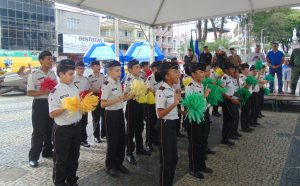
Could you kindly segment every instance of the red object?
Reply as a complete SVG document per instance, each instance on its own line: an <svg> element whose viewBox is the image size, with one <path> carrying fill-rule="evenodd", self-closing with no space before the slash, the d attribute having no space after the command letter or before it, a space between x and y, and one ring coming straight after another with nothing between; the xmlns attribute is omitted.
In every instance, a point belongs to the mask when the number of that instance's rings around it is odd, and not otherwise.
<svg viewBox="0 0 300 186"><path fill-rule="evenodd" d="M58 83L54 80L48 77L44 78L43 82L41 82L40 86L40 90L45 91L50 91L54 89L54 88L57 84Z"/></svg>
<svg viewBox="0 0 300 186"><path fill-rule="evenodd" d="M150 70L148 70L145 75L146 77L146 78L150 76L152 73L152 71Z"/></svg>
<svg viewBox="0 0 300 186"><path fill-rule="evenodd" d="M91 92L88 90L83 90L85 91L81 91L79 95L80 95L80 99L82 99Z"/></svg>

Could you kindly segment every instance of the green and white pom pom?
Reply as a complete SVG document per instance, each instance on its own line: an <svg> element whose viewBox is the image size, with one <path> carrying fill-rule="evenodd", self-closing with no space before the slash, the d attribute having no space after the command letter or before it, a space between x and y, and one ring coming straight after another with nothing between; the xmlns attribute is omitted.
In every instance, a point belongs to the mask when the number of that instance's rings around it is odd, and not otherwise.
<svg viewBox="0 0 300 186"><path fill-rule="evenodd" d="M265 76L264 79L265 80L270 82L274 82L274 77L270 74L269 74Z"/></svg>
<svg viewBox="0 0 300 186"><path fill-rule="evenodd" d="M206 90L206 88L208 88L212 91L210 93L206 98L207 102L211 104L213 106L217 105L224 100L222 94L226 92L226 89L220 86L221 84L221 80L218 79L215 83L215 80L211 78L205 78L205 79L202 83Z"/></svg>
<svg viewBox="0 0 300 186"><path fill-rule="evenodd" d="M263 88L264 94L265 95L267 96L270 95L270 89L266 88Z"/></svg>
<svg viewBox="0 0 300 186"><path fill-rule="evenodd" d="M187 116L189 120L189 122L195 122L198 124L202 123L204 120L204 114L206 107L207 104L205 99L203 95L198 92L194 92L192 93L186 93L185 97L181 102L183 106L187 108Z"/></svg>
<svg viewBox="0 0 300 186"><path fill-rule="evenodd" d="M258 84L258 80L253 76L247 76L246 81L245 79L246 84L247 84L251 86Z"/></svg>
<svg viewBox="0 0 300 186"><path fill-rule="evenodd" d="M256 62L255 67L256 70L262 70L263 68L263 62L259 60L259 61Z"/></svg>
<svg viewBox="0 0 300 186"><path fill-rule="evenodd" d="M243 107L247 102L248 100L251 95L251 94L248 89L247 89L243 87L244 88L240 88L237 90L237 94L242 105Z"/></svg>

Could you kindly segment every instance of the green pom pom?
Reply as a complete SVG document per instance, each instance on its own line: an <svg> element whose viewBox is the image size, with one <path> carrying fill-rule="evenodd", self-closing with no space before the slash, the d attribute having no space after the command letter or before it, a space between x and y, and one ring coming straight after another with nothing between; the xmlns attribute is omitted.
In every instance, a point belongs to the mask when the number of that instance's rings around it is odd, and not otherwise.
<svg viewBox="0 0 300 186"><path fill-rule="evenodd" d="M223 97L222 94L226 92L226 89L220 86L223 83L218 79L216 82L214 79L210 78L205 78L205 79L202 83L204 87L204 89L209 88L211 91L209 95L207 97L207 102L214 106L219 104L219 103L223 101Z"/></svg>
<svg viewBox="0 0 300 186"><path fill-rule="evenodd" d="M263 62L259 60L259 61L256 62L255 67L256 70L262 70L263 68Z"/></svg>
<svg viewBox="0 0 300 186"><path fill-rule="evenodd" d="M265 80L270 82L274 82L274 77L270 74L269 74L265 76L264 79Z"/></svg>
<svg viewBox="0 0 300 186"><path fill-rule="evenodd" d="M264 94L265 95L267 96L270 95L270 89L266 88L263 88Z"/></svg>
<svg viewBox="0 0 300 186"><path fill-rule="evenodd" d="M253 76L247 76L247 77L245 81L248 85L252 86L257 84L258 83L257 79Z"/></svg>
<svg viewBox="0 0 300 186"><path fill-rule="evenodd" d="M207 104L205 99L202 94L201 94L198 92L195 92L191 93L187 93L185 97L182 101L181 104L187 108L187 116L190 122L194 121L195 122L198 124L199 124L204 121L204 114L206 107Z"/></svg>
<svg viewBox="0 0 300 186"><path fill-rule="evenodd" d="M251 95L251 94L248 89L244 88L239 88L236 93L237 93L238 96L240 101L243 106L247 103L247 101Z"/></svg>

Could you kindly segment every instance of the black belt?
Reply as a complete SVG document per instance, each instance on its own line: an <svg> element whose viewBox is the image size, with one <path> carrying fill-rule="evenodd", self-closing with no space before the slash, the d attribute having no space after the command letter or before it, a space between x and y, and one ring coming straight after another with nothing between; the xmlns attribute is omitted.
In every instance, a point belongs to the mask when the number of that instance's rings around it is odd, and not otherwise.
<svg viewBox="0 0 300 186"><path fill-rule="evenodd" d="M69 125L60 125L56 124L57 126L62 127L74 127L79 126L79 122L74 122L76 123L72 123Z"/></svg>

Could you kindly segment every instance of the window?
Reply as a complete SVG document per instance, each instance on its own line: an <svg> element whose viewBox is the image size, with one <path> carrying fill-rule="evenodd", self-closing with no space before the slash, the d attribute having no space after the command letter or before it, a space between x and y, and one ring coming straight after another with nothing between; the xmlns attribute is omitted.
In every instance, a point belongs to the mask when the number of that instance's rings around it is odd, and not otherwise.
<svg viewBox="0 0 300 186"><path fill-rule="evenodd" d="M168 38L168 43L171 43L171 39L173 38L169 37Z"/></svg>
<svg viewBox="0 0 300 186"><path fill-rule="evenodd" d="M2 29L2 37L8 37L8 29Z"/></svg>
<svg viewBox="0 0 300 186"><path fill-rule="evenodd" d="M125 37L130 37L131 35L131 33L129 31L125 30L120 30L119 35Z"/></svg>
<svg viewBox="0 0 300 186"><path fill-rule="evenodd" d="M127 50L129 47L129 45L127 44L119 44L119 49L122 50Z"/></svg>
<svg viewBox="0 0 300 186"><path fill-rule="evenodd" d="M8 9L0 8L0 15L3 16L7 16L8 15L7 10Z"/></svg>
<svg viewBox="0 0 300 186"><path fill-rule="evenodd" d="M171 48L169 48L168 51L168 53L171 53Z"/></svg>
<svg viewBox="0 0 300 186"><path fill-rule="evenodd" d="M165 30L165 26L162 26L162 30Z"/></svg>
<svg viewBox="0 0 300 186"><path fill-rule="evenodd" d="M0 3L0 7L3 8L7 8L8 5L7 0L1 0Z"/></svg>
<svg viewBox="0 0 300 186"><path fill-rule="evenodd" d="M13 0L9 0L8 3L8 8L13 9L15 9L15 1Z"/></svg>
<svg viewBox="0 0 300 186"><path fill-rule="evenodd" d="M80 21L79 19L71 18L67 18L67 28L73 30L75 30L79 29L79 25ZM51 21L51 16L50 19Z"/></svg>
<svg viewBox="0 0 300 186"><path fill-rule="evenodd" d="M23 17L23 13L20 11L16 11L16 18L22 19Z"/></svg>
<svg viewBox="0 0 300 186"><path fill-rule="evenodd" d="M17 30L17 38L23 38L23 31Z"/></svg>
<svg viewBox="0 0 300 186"><path fill-rule="evenodd" d="M168 26L168 31L171 31L172 27L173 26Z"/></svg>
<svg viewBox="0 0 300 186"><path fill-rule="evenodd" d="M105 37L109 36L109 31L107 30L101 30L101 36Z"/></svg>
<svg viewBox="0 0 300 186"><path fill-rule="evenodd" d="M15 10L8 10L8 16L12 18L15 18Z"/></svg>
<svg viewBox="0 0 300 186"><path fill-rule="evenodd" d="M137 33L137 37L140 38L144 37L143 36L143 32L139 31Z"/></svg>

